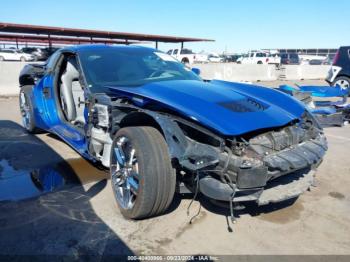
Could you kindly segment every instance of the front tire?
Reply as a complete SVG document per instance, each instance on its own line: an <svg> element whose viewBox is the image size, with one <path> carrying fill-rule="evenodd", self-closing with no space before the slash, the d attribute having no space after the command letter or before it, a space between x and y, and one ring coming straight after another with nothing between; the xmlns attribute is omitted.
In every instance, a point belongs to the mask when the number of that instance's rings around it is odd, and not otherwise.
<svg viewBox="0 0 350 262"><path fill-rule="evenodd" d="M20 59L21 62L26 62L26 58L22 56Z"/></svg>
<svg viewBox="0 0 350 262"><path fill-rule="evenodd" d="M163 137L159 131L152 127L126 127L119 130L115 136L112 146L111 155L110 170L112 187L116 201L124 217L131 219L140 219L155 216L164 213L172 201L175 191L176 175L171 163L167 145Z"/></svg>

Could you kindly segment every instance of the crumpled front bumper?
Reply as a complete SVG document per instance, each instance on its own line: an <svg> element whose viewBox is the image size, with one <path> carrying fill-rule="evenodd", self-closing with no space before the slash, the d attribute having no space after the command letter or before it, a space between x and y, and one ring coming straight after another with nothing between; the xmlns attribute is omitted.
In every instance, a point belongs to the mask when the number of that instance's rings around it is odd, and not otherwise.
<svg viewBox="0 0 350 262"><path fill-rule="evenodd" d="M325 136L319 136L318 139L308 141L271 155L264 157L264 163L265 169L260 168L256 170L245 170L237 175L237 179L233 189L229 184L223 182L209 174L206 174L200 177L200 191L205 195L210 198L218 200L227 201L231 200L234 192L233 202L255 201L260 205L264 205L273 202L278 202L299 196L304 192L312 185L314 178L314 169L320 164L327 149L327 142Z"/></svg>

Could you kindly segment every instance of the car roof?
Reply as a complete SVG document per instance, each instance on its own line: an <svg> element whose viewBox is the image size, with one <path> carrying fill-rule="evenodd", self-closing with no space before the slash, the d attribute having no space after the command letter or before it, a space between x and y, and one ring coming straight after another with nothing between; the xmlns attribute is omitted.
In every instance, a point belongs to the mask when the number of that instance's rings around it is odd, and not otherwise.
<svg viewBox="0 0 350 262"><path fill-rule="evenodd" d="M160 51L153 48L145 47L141 46L129 45L113 45L95 44L90 44L86 45L78 45L66 47L62 48L62 52L67 51L79 53L79 52L84 51L91 50L89 51L105 49L115 50L119 50L121 51L127 49L136 49L138 50L143 49L145 50Z"/></svg>

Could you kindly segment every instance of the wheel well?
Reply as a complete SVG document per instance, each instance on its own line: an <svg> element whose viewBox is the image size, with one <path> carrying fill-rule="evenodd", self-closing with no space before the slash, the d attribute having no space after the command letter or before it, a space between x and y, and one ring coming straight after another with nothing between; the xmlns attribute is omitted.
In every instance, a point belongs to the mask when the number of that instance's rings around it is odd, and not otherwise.
<svg viewBox="0 0 350 262"><path fill-rule="evenodd" d="M348 75L342 74L340 74L336 76L334 80L340 77L343 77L350 78L350 76Z"/></svg>
<svg viewBox="0 0 350 262"><path fill-rule="evenodd" d="M121 121L119 125L121 128L131 126L148 126L156 128L160 133L164 136L162 128L160 126L153 117L145 113L141 112L133 112L124 117Z"/></svg>
<svg viewBox="0 0 350 262"><path fill-rule="evenodd" d="M189 63L189 59L186 57L182 59L181 62L184 63Z"/></svg>

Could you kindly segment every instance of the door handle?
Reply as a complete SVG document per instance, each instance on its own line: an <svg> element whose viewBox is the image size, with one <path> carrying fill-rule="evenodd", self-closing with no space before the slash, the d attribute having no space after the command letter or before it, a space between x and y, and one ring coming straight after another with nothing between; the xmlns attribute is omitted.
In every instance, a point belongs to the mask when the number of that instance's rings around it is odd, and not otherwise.
<svg viewBox="0 0 350 262"><path fill-rule="evenodd" d="M48 87L44 87L43 89L43 93L45 98L50 98L51 94L50 96L50 88Z"/></svg>

